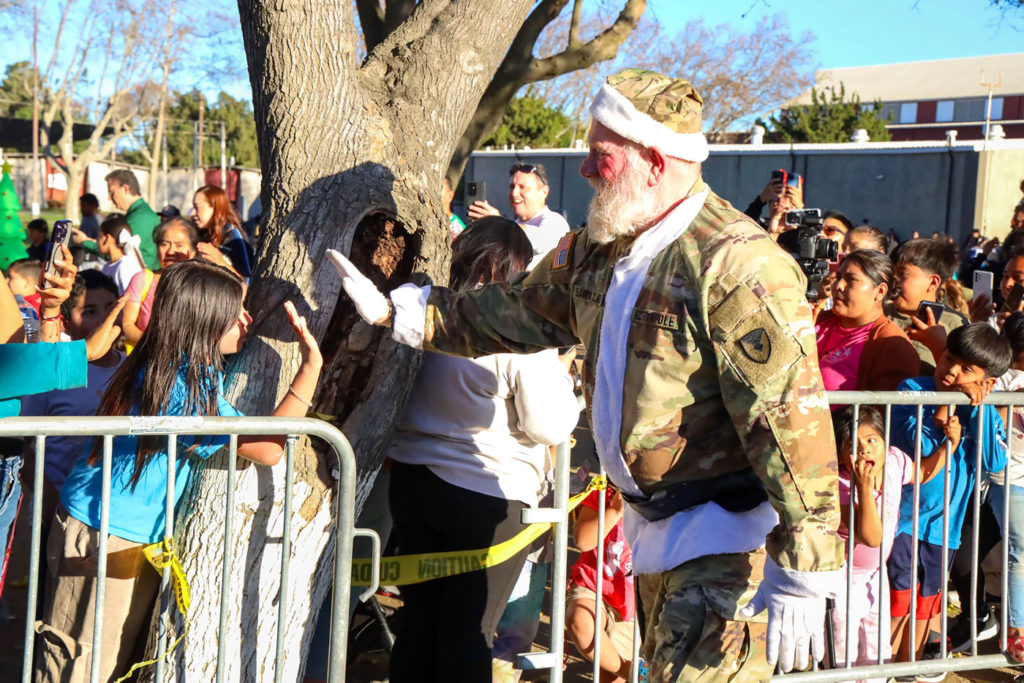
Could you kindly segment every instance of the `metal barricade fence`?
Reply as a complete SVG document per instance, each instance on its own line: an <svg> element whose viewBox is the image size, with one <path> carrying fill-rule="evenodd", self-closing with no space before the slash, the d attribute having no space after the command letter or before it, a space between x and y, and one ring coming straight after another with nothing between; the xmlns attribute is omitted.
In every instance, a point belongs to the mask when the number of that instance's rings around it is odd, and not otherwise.
<svg viewBox="0 0 1024 683"><path fill-rule="evenodd" d="M225 658L225 622L228 606L229 566L238 437L245 435L286 435L285 455L284 521L281 542L282 547L281 586L287 586L291 537L290 523L293 493L296 441L302 435L323 439L335 452L339 465L338 486L335 498L335 557L328 679L331 683L344 682L348 630L356 471L355 456L344 434L324 421L306 418L230 417L123 417L41 418L18 417L0 420L0 437L33 437L36 454L33 476L33 505L22 679L23 683L28 683L32 677L42 526L41 512L46 438L56 436L102 437L102 483L92 655L92 683L99 682L98 662L103 649L102 634L110 509L110 484L113 436L161 435L167 437L167 494L165 504L165 537L173 538L175 501L174 490L178 435L229 435L229 450L225 504L224 551L218 624L217 681L222 681ZM175 602L168 597L172 571L169 566L162 570L159 631L155 680L162 681L169 610ZM288 612L287 592L281 589L279 597L274 682L283 680L285 616ZM376 573L371 588L375 590Z"/></svg>
<svg viewBox="0 0 1024 683"><path fill-rule="evenodd" d="M167 435L168 459L168 493L166 503L166 535L173 537L176 437L180 435L230 435L229 453L236 456L239 435L287 435L285 458L285 517L291 513L295 439L301 435L321 438L333 448L339 459L340 472L336 508L336 529L329 673L331 683L344 682L351 569L352 539L354 534L355 460L349 443L337 429L320 420L281 418L179 418L95 417L87 418L8 418L0 421L0 437L35 437L36 446L33 497L41 501L46 437L55 436L102 436L103 483L93 655L95 663L101 652L103 580L106 575L106 550L109 513L112 440L115 435ZM943 649L941 659L922 661L895 663L882 661L880 633L878 662L869 666L851 666L851 600L843 600L847 611L842 668L778 675L775 680L827 683L863 678L984 669L1015 664L1006 654L978 655L976 626L979 608L974 599L980 563L978 527L975 523L971 540L971 593L968 597L972 647L968 656L953 658ZM523 653L516 661L521 669L548 669L551 683L562 682L568 553L569 445L561 444L555 461L554 507L526 509L522 514L524 524L552 522L554 549L551 579L551 643L549 652ZM917 583L921 443L924 406L968 405L967 397L958 393L920 392L829 392L828 399L833 406L852 405L856 413L863 404L884 407L886 453L889 449L892 406L916 406L915 469L911 586ZM27 683L31 678L40 555L41 511L38 505L33 509L23 680ZM975 434L973 510L976 521L981 511L984 411L978 411ZM1000 653L1007 652L1009 543L1004 542L1002 562L1002 605L1000 619ZM944 491L942 548L944 556L949 549L950 458L946 456L943 468ZM225 551L232 531L233 487L236 458L229 456L226 498ZM222 680L227 591L221 590L217 680ZM605 495L598 495L598 524L597 567L604 567ZM941 599L941 642L947 642L948 563L943 564ZM983 404L1010 408L1024 405L1024 397L1013 393L992 393ZM603 610L595 603L594 678L598 681ZM283 617L289 608L283 591L278 608L277 662L284 662ZM287 585L290 532L286 523L282 538L281 585ZM169 568L163 569L161 615L168 609ZM847 525L850 530L847 555L852 555L855 532L852 504ZM640 625L634 622L633 661L638 662ZM1003 528L1009 530L1009 495L1005 495L1002 512ZM229 579L228 556L225 552L222 570L222 589ZM598 600L602 594L604 574L598 570L595 589ZM847 562L847 594L852 590L853 566ZM916 591L911 592L910 614L916 613ZM159 638L157 656L164 655L165 638ZM914 642L916 624L909 620L909 638ZM1009 487L1009 466L1004 470L1003 487ZM1010 419L1006 432L1020 431ZM281 680L281 667L276 667L274 681ZM162 664L158 662L156 680L161 680ZM638 670L634 665L631 681L638 681ZM94 666L93 681L99 674ZM372 594L373 586L363 594Z"/></svg>
<svg viewBox="0 0 1024 683"><path fill-rule="evenodd" d="M971 558L971 594L958 596L970 621L970 653L955 657L944 647L940 659L916 660L912 647L908 662L883 661L883 629L879 629L878 658L873 665L853 666L851 660L855 631L850 616L852 600L841 601L846 610L845 633L837 635L837 652L842 659L837 668L819 668L815 662L812 671L775 675L775 681L826 683L868 678L976 670L1017 665L1006 653L1009 591L1007 570L1009 562L1009 495L1005 496L1002 510L1003 528L1001 604L999 654L979 656L977 639L978 607L975 600L980 561L978 520L982 504L984 412L979 410L975 425L962 425L965 434L968 428L974 429L974 480L972 504L975 522L970 540ZM523 523L553 521L555 550L553 562L551 604L551 644L549 652L521 654L516 665L524 669L550 669L549 680L555 683L562 681L568 527L567 512L569 472L568 446L560 448L556 466L555 504L552 509L523 510ZM828 392L828 400L833 407L854 406L854 421L858 424L860 406L877 406L884 412L884 449L889 454L892 406L916 406L916 430L913 457L915 471L910 586L916 586L917 581L922 424L925 406L969 406L969 398L958 392ZM948 442L943 471L935 476L944 476L943 526L942 553L946 558L949 547L950 483L951 464ZM597 601L601 599L603 582L605 495L598 495L598 530L596 588ZM1024 395L1000 392L990 394L982 405L1008 408L1012 417L1016 406L1024 407ZM593 652L593 680L600 680L600 657L603 610L595 603L596 619ZM949 561L943 563L941 597L941 643L947 643L947 622ZM846 554L852 556L856 531L853 514L854 506L849 505L849 518L844 521L850 531ZM634 622L633 662L639 662L641 624ZM886 570L883 545L879 543L879 596ZM848 596L853 588L853 565L847 561L845 590ZM1011 419L1006 427L1008 449L1011 432L1019 433L1022 429ZM916 635L914 619L909 619L907 636L913 644ZM917 591L911 592L909 615L916 615ZM875 605L880 621L890 617L882 611L884 603L879 599ZM1009 461L1003 472L1003 487L1009 487ZM638 667L633 666L631 683L638 681ZM856 426L853 431L853 448L857 449ZM885 524L884 505L881 522Z"/></svg>

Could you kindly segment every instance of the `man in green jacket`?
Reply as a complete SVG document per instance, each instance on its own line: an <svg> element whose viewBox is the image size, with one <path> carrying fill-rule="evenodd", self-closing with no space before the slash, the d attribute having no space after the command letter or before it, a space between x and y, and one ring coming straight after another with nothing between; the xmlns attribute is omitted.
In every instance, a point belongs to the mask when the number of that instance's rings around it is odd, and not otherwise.
<svg viewBox="0 0 1024 683"><path fill-rule="evenodd" d="M111 200L119 211L125 212L125 217L134 235L138 235L141 241L140 248L147 269L155 271L160 269L153 234L160 221L159 217L142 197L138 181L134 173L127 169L118 169L108 174L105 178Z"/></svg>

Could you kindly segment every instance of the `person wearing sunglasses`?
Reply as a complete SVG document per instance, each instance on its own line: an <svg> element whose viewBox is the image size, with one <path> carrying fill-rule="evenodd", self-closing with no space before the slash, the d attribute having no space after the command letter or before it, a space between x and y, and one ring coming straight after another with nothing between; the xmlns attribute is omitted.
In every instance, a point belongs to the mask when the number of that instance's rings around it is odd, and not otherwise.
<svg viewBox="0 0 1024 683"><path fill-rule="evenodd" d="M518 162L510 168L509 201L515 220L525 232L533 247L534 255L527 267L529 271L558 244L560 238L571 230L565 217L547 207L546 202L550 190L545 169L542 165ZM485 200L479 200L470 205L467 215L474 220L490 215L500 215L499 211Z"/></svg>

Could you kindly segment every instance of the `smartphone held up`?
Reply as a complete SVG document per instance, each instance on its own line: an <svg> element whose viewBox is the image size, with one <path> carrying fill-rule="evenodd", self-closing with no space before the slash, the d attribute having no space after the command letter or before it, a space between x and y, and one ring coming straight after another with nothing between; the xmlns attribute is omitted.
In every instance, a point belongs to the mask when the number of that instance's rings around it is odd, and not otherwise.
<svg viewBox="0 0 1024 683"><path fill-rule="evenodd" d="M53 226L47 248L43 275L57 276L57 265L63 260L63 251L61 247L67 247L71 237L73 223L69 220L56 220ZM46 290L53 285L41 276L40 287Z"/></svg>

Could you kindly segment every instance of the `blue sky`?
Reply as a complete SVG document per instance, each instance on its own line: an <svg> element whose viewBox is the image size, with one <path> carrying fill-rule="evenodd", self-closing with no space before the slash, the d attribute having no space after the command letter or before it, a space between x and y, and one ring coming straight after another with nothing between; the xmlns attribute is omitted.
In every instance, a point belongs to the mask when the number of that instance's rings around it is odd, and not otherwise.
<svg viewBox="0 0 1024 683"><path fill-rule="evenodd" d="M689 19L703 16L707 24L727 23L750 29L765 15L784 13L790 23L794 37L810 30L817 37L810 48L818 68L856 66L1024 51L1024 11L1018 11L1005 18L985 0L822 0L716 0L712 2L686 2L682 0L649 0L648 12L668 29L681 29ZM0 68L10 61L29 58L30 52L30 31L14 31L6 45ZM219 83L198 83L212 97L222 88L236 97L251 99L248 80L244 77ZM240 37L235 35L233 40L220 41L216 49L222 54L237 55L238 64L245 69ZM178 73L174 79L177 88L188 89L194 81L188 73ZM597 5L615 13L622 0L598 0ZM216 5L234 6L227 0L209 0ZM40 58L48 56L45 46Z"/></svg>
<svg viewBox="0 0 1024 683"><path fill-rule="evenodd" d="M784 13L797 36L808 30L815 34L814 50L819 69L1007 53L1024 51L1024 9L1008 15L1006 19L985 0L862 0L855 2L840 0L797 1L793 0L716 0L712 2L684 2L680 0L649 0L649 10L664 26L680 28L691 18L702 15L709 24L729 23L751 29L761 16Z"/></svg>

